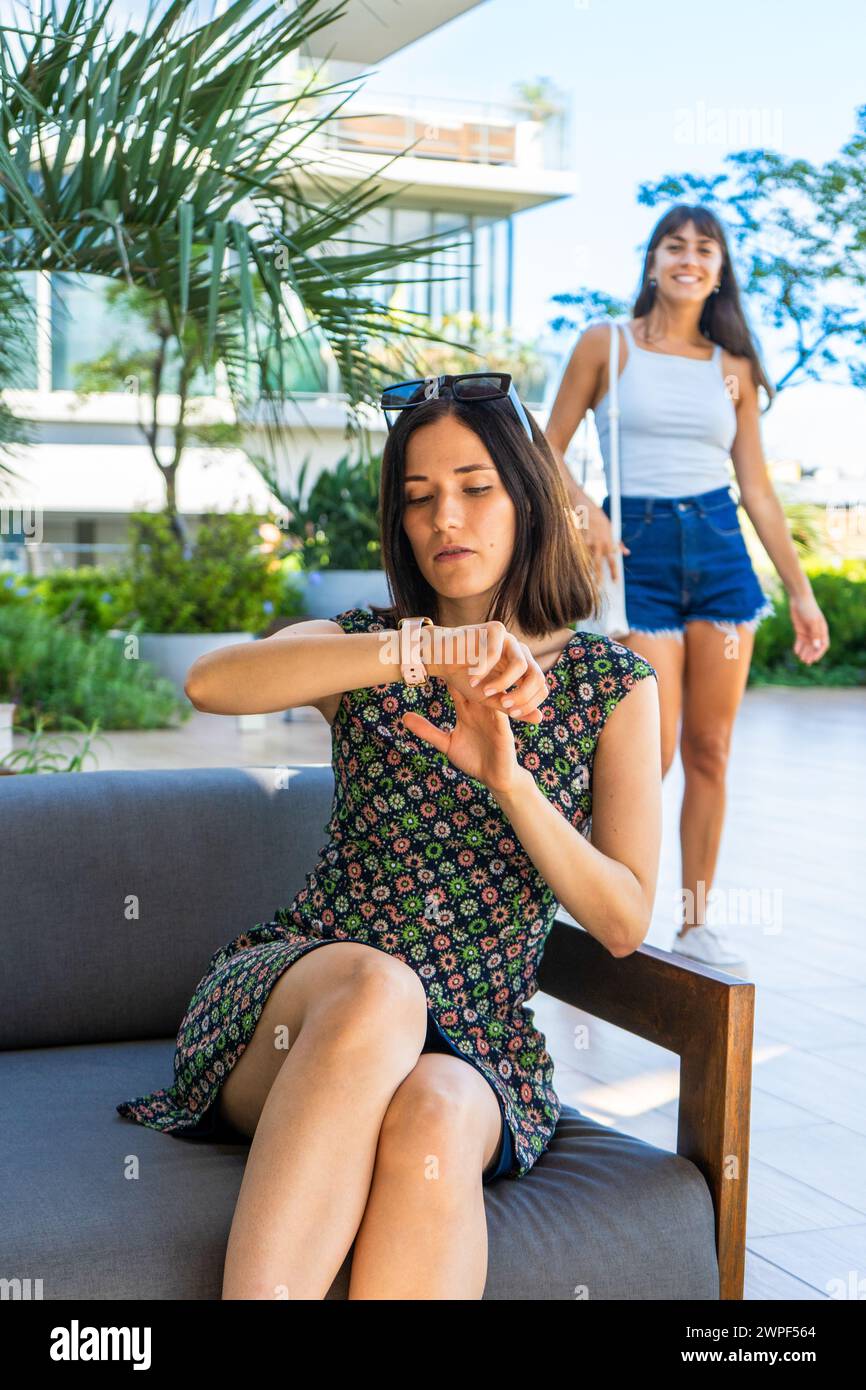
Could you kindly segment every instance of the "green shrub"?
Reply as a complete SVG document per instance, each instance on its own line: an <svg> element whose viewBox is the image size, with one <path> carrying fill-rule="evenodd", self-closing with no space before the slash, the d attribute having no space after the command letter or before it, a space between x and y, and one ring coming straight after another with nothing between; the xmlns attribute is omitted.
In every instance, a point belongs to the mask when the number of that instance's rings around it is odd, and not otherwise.
<svg viewBox="0 0 866 1390"><path fill-rule="evenodd" d="M77 625L88 631L105 631L121 625L128 617L131 604L129 580L120 568L81 566L76 568L59 569L45 576L18 584L18 594L27 593L47 616Z"/></svg>
<svg viewBox="0 0 866 1390"><path fill-rule="evenodd" d="M267 627L273 615L286 611L286 577L281 566L272 567L273 557L256 549L262 544L256 528L264 518L254 514L210 514L201 520L189 556L172 528L167 513L133 513L130 519L130 548L128 568L131 619L149 633L259 632Z"/></svg>
<svg viewBox="0 0 866 1390"><path fill-rule="evenodd" d="M785 593L775 599L775 611L757 627L749 683L852 685L866 684L866 560L848 559L831 569L819 562L805 563L804 569L808 576L816 599L829 625L830 646L820 661L807 667L792 651L795 637Z"/></svg>
<svg viewBox="0 0 866 1390"><path fill-rule="evenodd" d="M169 727L177 716L183 723L192 713L192 707L178 697L171 682L159 676L149 663L125 656L125 641L99 632L80 632L41 613L32 603L0 606L0 699L16 701L16 726L31 727L41 715L46 729L71 729L97 722L102 729L152 729Z"/></svg>
<svg viewBox="0 0 866 1390"><path fill-rule="evenodd" d="M5 607L20 603L32 597L32 582L16 573L2 571L0 575L0 611Z"/></svg>
<svg viewBox="0 0 866 1390"><path fill-rule="evenodd" d="M351 461L344 455L332 469L323 471L312 485L308 499L303 498L308 461L300 468L296 496L282 494L292 516L287 531L295 542L305 570L310 571L326 568L369 570L381 568L382 563L378 515L381 468L381 456L376 456L368 461Z"/></svg>

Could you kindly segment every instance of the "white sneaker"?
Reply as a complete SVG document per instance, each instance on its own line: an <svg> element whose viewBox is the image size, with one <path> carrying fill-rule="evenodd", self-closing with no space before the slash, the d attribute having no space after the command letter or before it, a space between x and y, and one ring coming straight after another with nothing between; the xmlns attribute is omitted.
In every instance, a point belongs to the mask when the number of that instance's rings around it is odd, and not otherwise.
<svg viewBox="0 0 866 1390"><path fill-rule="evenodd" d="M675 935L671 949L673 952L712 966L721 966L738 964L742 965L746 964L746 958L732 943L727 935L717 927L704 925L690 928L685 934L681 930Z"/></svg>

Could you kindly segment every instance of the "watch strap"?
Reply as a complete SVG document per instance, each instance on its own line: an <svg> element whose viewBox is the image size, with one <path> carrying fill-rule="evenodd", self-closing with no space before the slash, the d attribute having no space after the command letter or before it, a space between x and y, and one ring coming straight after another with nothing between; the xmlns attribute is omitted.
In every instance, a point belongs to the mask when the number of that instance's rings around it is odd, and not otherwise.
<svg viewBox="0 0 866 1390"><path fill-rule="evenodd" d="M428 678L427 671L421 659L419 638L422 627L426 625L435 626L429 617L408 617L399 620L400 638L400 662L402 677L405 684L414 686L424 683Z"/></svg>

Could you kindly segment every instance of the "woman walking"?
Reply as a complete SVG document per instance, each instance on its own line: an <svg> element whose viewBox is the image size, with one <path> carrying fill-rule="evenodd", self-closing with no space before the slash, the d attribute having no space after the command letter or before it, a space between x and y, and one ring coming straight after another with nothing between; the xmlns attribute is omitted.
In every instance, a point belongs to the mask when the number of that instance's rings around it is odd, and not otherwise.
<svg viewBox="0 0 866 1390"><path fill-rule="evenodd" d="M382 399L397 415L382 458L381 543L394 605L375 613L357 608L202 656L191 668L185 688L198 709L225 714L314 705L331 725L335 792L327 842L296 899L215 952L178 1028L173 1085L117 1106L121 1114L153 1128L191 1137L253 1138L227 1248L223 1298L324 1298L354 1241L349 1298L481 1298L488 1264L483 1185L529 1174L550 1143L560 1112L550 1054L525 1002L535 993L542 952L559 902L614 956L636 950L651 921L661 834L658 697L653 667L626 645L571 629L598 601L591 563L574 524L555 458L505 375L470 374L395 385ZM401 651L407 631L416 650Z"/></svg>
<svg viewBox="0 0 866 1390"><path fill-rule="evenodd" d="M746 548L729 483L728 459L732 459L741 501L786 589L798 658L808 665L821 658L829 645L828 628L793 546L785 516L767 473L759 433L758 385L773 395L744 316L724 229L707 208L680 204L661 218L650 236L632 318L620 335L619 382L622 542L617 548L611 535L609 490L600 509L571 478L563 456L588 407L593 408L610 487L609 352L611 324L594 324L584 331L567 364L545 433L561 467L572 505L587 517L586 536L597 576L606 562L615 579L618 549L622 549L629 634L621 641L650 660L660 680L662 776L672 763L681 719L680 748L685 784L680 823L684 919L672 943L676 951L713 965L743 964L743 952L724 930L706 922L706 901L714 876L724 820L726 772L732 728L745 689L757 625L773 608L757 579Z"/></svg>

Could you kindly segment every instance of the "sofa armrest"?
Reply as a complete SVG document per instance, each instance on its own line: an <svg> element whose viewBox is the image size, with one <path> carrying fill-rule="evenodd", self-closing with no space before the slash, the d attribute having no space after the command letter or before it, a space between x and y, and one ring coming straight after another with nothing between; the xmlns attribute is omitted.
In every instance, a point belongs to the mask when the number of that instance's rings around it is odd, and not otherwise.
<svg viewBox="0 0 866 1390"><path fill-rule="evenodd" d="M755 984L646 945L626 957L615 958L587 931L557 916L547 941L538 977L539 988L551 996L680 1055L680 1073L677 1152L695 1163L708 1183L714 1205L721 1300L742 1300L744 1285L754 1003Z"/></svg>

